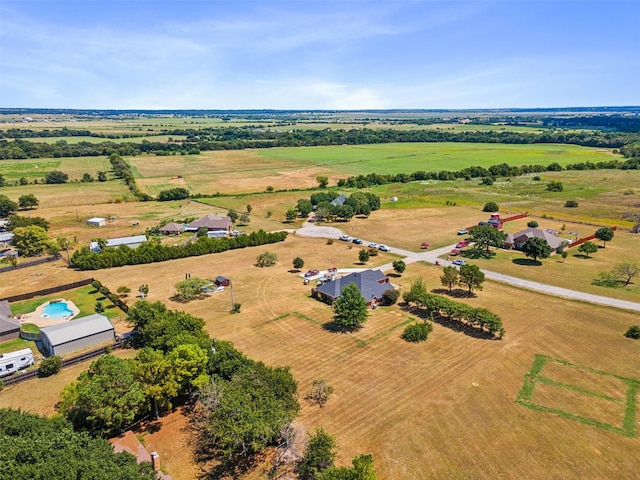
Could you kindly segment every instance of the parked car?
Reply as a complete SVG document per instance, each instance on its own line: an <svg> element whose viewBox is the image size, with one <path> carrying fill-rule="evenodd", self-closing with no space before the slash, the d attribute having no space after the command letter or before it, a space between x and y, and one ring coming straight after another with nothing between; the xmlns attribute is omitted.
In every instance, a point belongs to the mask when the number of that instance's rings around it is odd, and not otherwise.
<svg viewBox="0 0 640 480"><path fill-rule="evenodd" d="M317 270L308 270L304 275L304 277L308 277L307 278L319 275L319 271Z"/></svg>
<svg viewBox="0 0 640 480"><path fill-rule="evenodd" d="M371 242L373 243L369 243L368 246L369 248L373 248L377 249L379 244Z"/></svg>
<svg viewBox="0 0 640 480"><path fill-rule="evenodd" d="M462 241L461 241L456 244L456 248L458 249L463 248L468 246L470 242L465 240L464 240Z"/></svg>
<svg viewBox="0 0 640 480"><path fill-rule="evenodd" d="M378 249L382 251L389 252L390 252L390 247L387 246L383 244L379 244L381 245L378 245Z"/></svg>
<svg viewBox="0 0 640 480"><path fill-rule="evenodd" d="M353 238L348 235L343 235L339 237L339 240L349 242L352 240L352 239Z"/></svg>
<svg viewBox="0 0 640 480"><path fill-rule="evenodd" d="M357 244L363 244L363 240L362 240L358 238L353 238L352 241L352 243Z"/></svg>
<svg viewBox="0 0 640 480"><path fill-rule="evenodd" d="M456 256L460 254L460 250L457 248L455 248L451 250L450 255L452 255Z"/></svg>
<svg viewBox="0 0 640 480"><path fill-rule="evenodd" d="M464 235L468 234L468 230L465 228L458 230L457 234L460 235Z"/></svg>
<svg viewBox="0 0 640 480"><path fill-rule="evenodd" d="M462 266L466 265L466 261L463 259L457 259L453 261L452 264L456 266Z"/></svg>

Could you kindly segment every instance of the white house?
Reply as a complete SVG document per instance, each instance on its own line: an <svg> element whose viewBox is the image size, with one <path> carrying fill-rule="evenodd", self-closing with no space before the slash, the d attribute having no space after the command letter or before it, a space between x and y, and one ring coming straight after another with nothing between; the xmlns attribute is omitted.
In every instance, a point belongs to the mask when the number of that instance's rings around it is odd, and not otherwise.
<svg viewBox="0 0 640 480"><path fill-rule="evenodd" d="M4 233L0 233L0 246L5 246L5 247L11 244L12 240L13 240L14 234L10 232L6 232Z"/></svg>
<svg viewBox="0 0 640 480"><path fill-rule="evenodd" d="M98 217L94 217L87 220L87 225L89 226L102 227L106 225L106 219L104 218Z"/></svg>
<svg viewBox="0 0 640 480"><path fill-rule="evenodd" d="M113 342L115 338L115 333L114 328L108 318L100 314L95 314L41 329L42 337L43 351L50 355L58 355L70 353L75 351L92 347L108 342Z"/></svg>

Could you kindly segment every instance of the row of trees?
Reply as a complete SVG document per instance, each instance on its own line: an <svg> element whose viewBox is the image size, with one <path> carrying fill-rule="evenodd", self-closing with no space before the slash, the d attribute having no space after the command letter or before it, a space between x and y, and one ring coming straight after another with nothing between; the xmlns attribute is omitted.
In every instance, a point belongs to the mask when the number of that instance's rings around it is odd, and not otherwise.
<svg viewBox="0 0 640 480"><path fill-rule="evenodd" d="M148 241L133 249L126 246L122 246L115 248L104 248L100 253L92 252L85 246L75 252L71 258L72 264L81 270L93 270L123 266L158 262L175 259L221 252L233 249L256 246L284 241L286 237L286 232L274 232L270 233L261 230L245 235L229 238L216 238L200 237L195 241L185 245L171 246L162 245L156 241Z"/></svg>
<svg viewBox="0 0 640 480"><path fill-rule="evenodd" d="M418 309L424 310L426 314L432 318L437 317L443 317L456 322L487 332L500 339L504 337L505 331L502 322L499 316L486 309L473 307L466 304L448 299L439 295L428 293L425 285L421 278L413 282L410 291L403 294L403 299L408 305L412 305Z"/></svg>
<svg viewBox="0 0 640 480"><path fill-rule="evenodd" d="M285 214L287 221L293 221L299 215L304 218L307 218L311 212L315 211L315 215L318 220L331 221L338 219L348 221L355 215L363 215L368 216L371 212L380 209L380 198L376 195L369 192L356 192L346 198L342 205L332 205L331 202L338 196L333 192L316 192L311 195L309 199L299 199L295 209L289 209Z"/></svg>
<svg viewBox="0 0 640 480"><path fill-rule="evenodd" d="M17 203L13 201L8 197L4 195L0 195L0 217L6 217L10 215L19 209L23 210L36 208L39 204L39 200L32 194L25 194L20 196Z"/></svg>

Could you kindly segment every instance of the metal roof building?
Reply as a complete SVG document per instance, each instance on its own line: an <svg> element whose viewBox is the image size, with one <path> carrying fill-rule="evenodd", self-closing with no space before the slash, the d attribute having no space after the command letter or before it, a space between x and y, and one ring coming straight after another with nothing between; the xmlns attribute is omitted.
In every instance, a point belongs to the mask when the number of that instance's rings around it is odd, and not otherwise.
<svg viewBox="0 0 640 480"><path fill-rule="evenodd" d="M106 240L106 248L116 248L120 246L124 245L130 248L136 248L148 240L145 235L136 235L138 236L120 237ZM99 253L101 250L98 242L90 242L90 251Z"/></svg>
<svg viewBox="0 0 640 480"><path fill-rule="evenodd" d="M43 350L49 355L61 355L88 348L107 342L113 342L115 338L114 328L110 321L104 315L98 314L95 314L84 317L41 329L43 346Z"/></svg>

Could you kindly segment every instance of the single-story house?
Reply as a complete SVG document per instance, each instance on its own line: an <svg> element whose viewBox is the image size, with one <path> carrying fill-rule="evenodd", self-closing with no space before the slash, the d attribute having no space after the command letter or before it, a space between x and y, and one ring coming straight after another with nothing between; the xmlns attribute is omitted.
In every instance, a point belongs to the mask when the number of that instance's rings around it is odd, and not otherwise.
<svg viewBox="0 0 640 480"><path fill-rule="evenodd" d="M343 193L337 197L333 199L330 203L333 206L339 206L344 204L347 199L347 196Z"/></svg>
<svg viewBox="0 0 640 480"><path fill-rule="evenodd" d="M145 235L136 235L138 236L120 237L106 240L105 248L116 248L120 246L124 245L130 248L136 248L148 240ZM90 243L90 251L98 253L102 250L96 241Z"/></svg>
<svg viewBox="0 0 640 480"><path fill-rule="evenodd" d="M344 287L352 283L357 286L369 306L377 305L380 301L384 292L393 288L388 278L379 270L369 270L371 269L360 272L355 272L340 278L335 279L325 283L311 290L314 296L318 296L331 303L340 296Z"/></svg>
<svg viewBox="0 0 640 480"><path fill-rule="evenodd" d="M7 233L0 233L0 246L4 246L5 247L11 244L12 241L14 237L14 233L10 232L5 232Z"/></svg>
<svg viewBox="0 0 640 480"><path fill-rule="evenodd" d="M13 319L11 309L8 301L4 300L0 300L0 342L15 339L19 337L20 329L20 323L16 320Z"/></svg>
<svg viewBox="0 0 640 480"><path fill-rule="evenodd" d="M94 217L89 219L86 222L88 226L101 227L105 226L106 224L106 219L104 218L98 217Z"/></svg>
<svg viewBox="0 0 640 480"><path fill-rule="evenodd" d="M173 222L170 222L165 225L159 229L159 232L163 234L164 235L178 235L182 233L185 229L184 225Z"/></svg>
<svg viewBox="0 0 640 480"><path fill-rule="evenodd" d="M545 239L551 248L552 252L556 252L563 244L567 242L566 240L558 237L544 230L537 228L527 228L525 229L513 234L508 234L505 243L506 247L512 249L520 249L528 239L533 237Z"/></svg>
<svg viewBox="0 0 640 480"><path fill-rule="evenodd" d="M47 327L41 329L42 336L43 350L47 355L58 355L70 353L75 351L93 347L108 342L113 342L115 338L115 333L114 328L108 318L100 314L95 314Z"/></svg>
<svg viewBox="0 0 640 480"><path fill-rule="evenodd" d="M216 287L217 286L225 286L225 287L230 285L230 279L226 278L228 277L221 276L217 276L215 280Z"/></svg>
<svg viewBox="0 0 640 480"><path fill-rule="evenodd" d="M206 227L208 231L221 231L229 233L233 230L233 222L228 216L214 215L207 215L199 219L193 221L185 226L185 231L196 231L203 227Z"/></svg>

